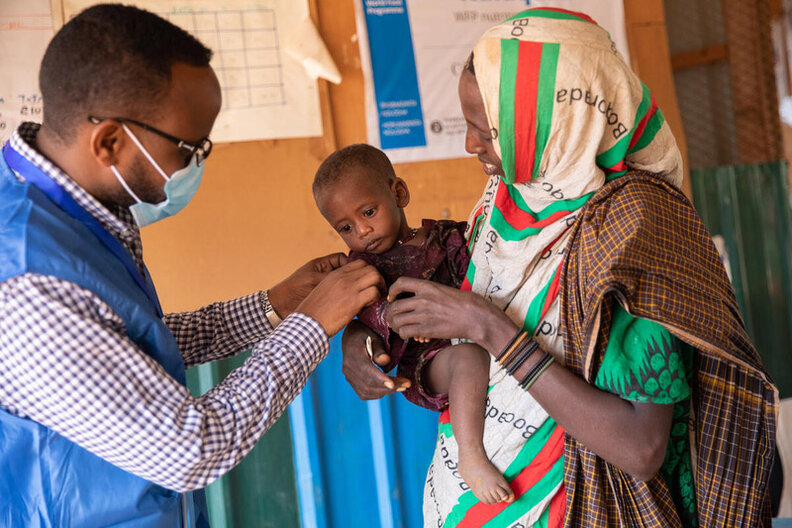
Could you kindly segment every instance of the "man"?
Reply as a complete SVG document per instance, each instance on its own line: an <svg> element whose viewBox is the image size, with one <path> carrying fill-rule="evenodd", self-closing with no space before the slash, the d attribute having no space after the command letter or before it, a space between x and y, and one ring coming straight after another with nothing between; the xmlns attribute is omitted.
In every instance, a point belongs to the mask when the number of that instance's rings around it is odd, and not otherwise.
<svg viewBox="0 0 792 528"><path fill-rule="evenodd" d="M199 490L238 464L306 383L307 377L328 351L328 336L337 332L365 305L376 300L382 279L373 268L357 263L344 264L340 253L311 261L272 289L186 313L163 315L142 259L139 227L178 212L195 194L211 144L208 137L222 102L219 85L209 63L211 52L184 31L150 13L131 7L101 4L80 13L55 35L44 56L39 77L45 109L43 125L23 123L3 148L0 165L0 526L206 526L205 507ZM201 398L192 397L184 385L184 368L253 348L251 358Z"/></svg>

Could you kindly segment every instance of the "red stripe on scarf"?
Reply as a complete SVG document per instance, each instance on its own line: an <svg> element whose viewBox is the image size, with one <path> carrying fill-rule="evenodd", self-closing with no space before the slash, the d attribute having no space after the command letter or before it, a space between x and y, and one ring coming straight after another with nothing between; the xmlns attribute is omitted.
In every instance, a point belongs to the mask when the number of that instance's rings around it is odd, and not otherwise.
<svg viewBox="0 0 792 528"><path fill-rule="evenodd" d="M650 94L650 107L642 119L636 127L628 147L628 151L638 142L642 135L647 124L656 113L658 108L655 100L653 94Z"/></svg>
<svg viewBox="0 0 792 528"><path fill-rule="evenodd" d="M466 276L462 283L460 286L460 290L463 291L472 291L472 286L469 281L467 277Z"/></svg>
<svg viewBox="0 0 792 528"><path fill-rule="evenodd" d="M550 286L548 290L542 310L540 320L545 316L553 300L557 297L559 290L560 274L561 276L560 270L563 263L563 258L554 275Z"/></svg>
<svg viewBox="0 0 792 528"><path fill-rule="evenodd" d="M439 419L439 424L446 424L450 423L450 412L448 408L447 408L440 414Z"/></svg>
<svg viewBox="0 0 792 528"><path fill-rule="evenodd" d="M563 524L566 508L566 495L565 486L562 484L560 488L552 500L550 506L548 517L547 528L554 528L561 527Z"/></svg>
<svg viewBox="0 0 792 528"><path fill-rule="evenodd" d="M496 196L495 205L509 225L513 228L520 231L529 228L539 229L551 224L556 220L568 214L568 210L560 210L541 220L537 220L532 214L521 209L514 203L507 189L507 185L499 185Z"/></svg>
<svg viewBox="0 0 792 528"><path fill-rule="evenodd" d="M472 214L473 221L470 227L469 235L467 241L467 247L469 251L475 240L476 230L479 226L478 225L480 215L482 215L483 211L483 204Z"/></svg>
<svg viewBox="0 0 792 528"><path fill-rule="evenodd" d="M537 102L539 75L543 43L539 42L519 41L518 61L515 84L514 111L515 163L515 183L530 181L532 177L536 152L536 140Z"/></svg>
<svg viewBox="0 0 792 528"><path fill-rule="evenodd" d="M560 8L546 7L539 8L535 8L535 10L552 11L571 15L585 20L596 25L597 24L592 18L587 15L583 13L564 9Z"/></svg>
<svg viewBox="0 0 792 528"><path fill-rule="evenodd" d="M560 426L556 426L554 431L543 448L531 462L511 481L510 485L515 495L515 501L534 486L547 473L563 454L564 446L564 432ZM493 519L511 504L501 502L493 504L486 504L479 502L472 506L466 513L464 518L458 523L456 528L479 528L487 522Z"/></svg>
<svg viewBox="0 0 792 528"><path fill-rule="evenodd" d="M603 168L603 170L607 173L613 173L628 170L628 168L625 161L621 159L618 163L611 167L607 168Z"/></svg>

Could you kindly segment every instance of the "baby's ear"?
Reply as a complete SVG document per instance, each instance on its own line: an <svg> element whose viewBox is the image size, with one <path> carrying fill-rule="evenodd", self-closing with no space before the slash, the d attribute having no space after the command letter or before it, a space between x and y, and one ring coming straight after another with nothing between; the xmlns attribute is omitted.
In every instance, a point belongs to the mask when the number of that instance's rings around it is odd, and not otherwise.
<svg viewBox="0 0 792 528"><path fill-rule="evenodd" d="M409 203L410 199L410 195L409 190L406 184L402 179L397 177L391 185L391 189L394 194L395 200L398 207L402 208L406 207Z"/></svg>

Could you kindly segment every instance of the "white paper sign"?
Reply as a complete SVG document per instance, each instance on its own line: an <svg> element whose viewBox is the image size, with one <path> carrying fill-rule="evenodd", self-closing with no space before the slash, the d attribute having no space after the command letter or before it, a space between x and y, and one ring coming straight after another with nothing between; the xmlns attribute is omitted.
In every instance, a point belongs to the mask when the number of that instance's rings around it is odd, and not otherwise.
<svg viewBox="0 0 792 528"><path fill-rule="evenodd" d="M597 2L577 0L429 0L356 0L357 24L362 65L365 81L366 112L369 143L384 149L393 162L400 162L465 157L464 144L465 124L457 98L457 83L466 59L475 43L488 28L529 7L556 7L586 13L607 30L620 52L627 58L627 50L622 0L601 0Z"/></svg>
<svg viewBox="0 0 792 528"><path fill-rule="evenodd" d="M6 143L20 122L27 121L41 122L42 116L41 96L38 85L38 75L41 59L53 32L49 0L1 0L0 5L0 82L0 144Z"/></svg>

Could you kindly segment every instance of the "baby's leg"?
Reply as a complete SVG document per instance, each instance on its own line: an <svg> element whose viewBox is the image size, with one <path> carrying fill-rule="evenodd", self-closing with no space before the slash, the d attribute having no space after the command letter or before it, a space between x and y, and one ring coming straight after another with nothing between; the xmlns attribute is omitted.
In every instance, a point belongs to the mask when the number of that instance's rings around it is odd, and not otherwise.
<svg viewBox="0 0 792 528"><path fill-rule="evenodd" d="M514 498L513 492L502 474L489 460L483 447L483 436L486 396L489 378L489 354L477 345L467 343L448 347L440 351L431 359L426 368L426 377L428 388L435 393L448 393L451 425L459 447L459 473L480 501L489 504L502 501L511 502Z"/></svg>

